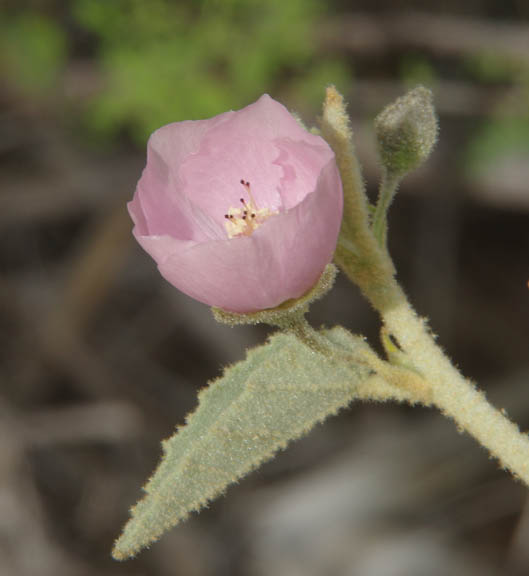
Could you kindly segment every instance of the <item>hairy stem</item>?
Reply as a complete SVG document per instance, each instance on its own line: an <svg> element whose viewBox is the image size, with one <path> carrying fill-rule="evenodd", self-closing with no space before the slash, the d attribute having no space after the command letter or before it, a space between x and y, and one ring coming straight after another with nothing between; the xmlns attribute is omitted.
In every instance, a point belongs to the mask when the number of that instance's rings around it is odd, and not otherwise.
<svg viewBox="0 0 529 576"><path fill-rule="evenodd" d="M387 240L387 213L390 205L395 195L400 179L385 170L382 179L379 192L379 195L372 222L372 232L381 248L386 248Z"/></svg>
<svg viewBox="0 0 529 576"><path fill-rule="evenodd" d="M409 361L429 384L429 402L454 420L459 427L473 436L506 468L529 485L529 436L520 433L519 428L486 400L484 393L480 391L457 370L434 340L423 320L419 318L408 301L403 291L392 275L387 275L384 282L385 290L381 292L377 285L370 285L366 280L370 275L356 276L354 267L347 269L348 259L343 258L341 264L348 276L358 284L374 308L378 310L389 333L395 337ZM379 263L378 268L379 272L386 268ZM376 260L372 266L377 267Z"/></svg>
<svg viewBox="0 0 529 576"><path fill-rule="evenodd" d="M332 351L326 342L310 324L306 319L304 313L302 312L283 316L281 320L275 321L275 325L281 329L292 333L300 340L310 348L315 351L327 355L332 354Z"/></svg>
<svg viewBox="0 0 529 576"><path fill-rule="evenodd" d="M350 279L357 284L373 306L380 314L389 333L396 338L409 362L429 385L426 390L428 400L456 422L459 427L475 437L504 466L529 485L529 437L525 435L499 411L488 403L483 393L461 375L436 343L424 323L416 314L396 280L394 267L381 236L386 228L385 214L396 185L390 178L384 183L373 227L369 228L361 177L352 142L352 134L343 100L334 88L329 88L324 106L324 113L321 125L323 136L334 150L342 179L346 204L344 208L344 222L334 259ZM417 399L417 394L413 392L412 397Z"/></svg>
<svg viewBox="0 0 529 576"><path fill-rule="evenodd" d="M436 343L422 320L418 318L399 286L394 282L394 290L399 293L399 304L381 312L386 327L397 339L402 348L431 385L431 401L447 416L451 417L459 426L477 439L506 468L529 485L529 437L520 433L518 427L487 401L485 395L459 373Z"/></svg>

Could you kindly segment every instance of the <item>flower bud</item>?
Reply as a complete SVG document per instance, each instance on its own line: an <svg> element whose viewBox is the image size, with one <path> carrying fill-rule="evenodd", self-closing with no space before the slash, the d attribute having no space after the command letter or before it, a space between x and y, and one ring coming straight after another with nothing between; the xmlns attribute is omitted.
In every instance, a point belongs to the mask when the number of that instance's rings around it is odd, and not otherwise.
<svg viewBox="0 0 529 576"><path fill-rule="evenodd" d="M432 101L432 92L423 86L418 86L385 108L375 119L375 129L377 137L379 154L383 165L387 172L395 176L402 176L421 165L429 156L437 139L438 125Z"/></svg>

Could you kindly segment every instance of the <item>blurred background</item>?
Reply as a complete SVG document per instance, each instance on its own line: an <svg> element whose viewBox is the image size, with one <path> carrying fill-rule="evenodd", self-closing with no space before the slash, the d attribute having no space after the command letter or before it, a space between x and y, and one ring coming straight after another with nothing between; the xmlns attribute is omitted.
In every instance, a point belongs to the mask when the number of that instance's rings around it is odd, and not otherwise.
<svg viewBox="0 0 529 576"><path fill-rule="evenodd" d="M433 410L390 405L354 405L311 433L133 561L120 565L109 558L112 544L160 455L160 443L195 405L197 390L220 373L221 366L243 358L247 347L266 340L265 327L228 328L215 323L208 308L178 293L159 276L152 261L133 240L126 207L145 162L145 147L149 132L170 121L203 118L248 104L266 91L312 123L319 112L326 84L333 83L346 95L370 195L374 196L379 177L371 121L382 107L419 82L432 88L440 118L440 143L428 164L405 180L390 214L390 244L402 282L420 313L427 315L454 362L524 429L529 428L529 4L524 0L414 1L276 0L2 0L0 12L0 576L224 576L320 576L528 575L529 571L529 512L526 489L488 459L486 452ZM341 277L332 293L312 308L311 319L315 325L340 323L377 343L378 319L354 288Z"/></svg>

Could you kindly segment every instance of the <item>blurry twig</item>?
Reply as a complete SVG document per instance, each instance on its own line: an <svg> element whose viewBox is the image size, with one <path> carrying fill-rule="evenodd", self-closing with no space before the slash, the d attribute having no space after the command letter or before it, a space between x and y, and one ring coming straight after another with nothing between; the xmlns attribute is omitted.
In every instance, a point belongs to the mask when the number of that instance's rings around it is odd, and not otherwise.
<svg viewBox="0 0 529 576"><path fill-rule="evenodd" d="M129 161L115 160L110 171L106 162L93 163L78 171L75 177L61 173L54 175L30 174L18 175L16 180L4 174L0 179L0 224L2 228L52 221L77 215L100 211L110 211L117 200L125 203L125 199L130 197L134 186L134 179L138 171L137 160ZM122 164L118 168L115 164Z"/></svg>
<svg viewBox="0 0 529 576"><path fill-rule="evenodd" d="M53 313L50 322L50 337L56 336L62 331L82 333L107 296L110 289L120 273L130 246L129 240L131 225L125 206L120 206L101 216L85 238L81 241L72 257L73 261L69 271L60 305Z"/></svg>
<svg viewBox="0 0 529 576"><path fill-rule="evenodd" d="M529 502L527 498L511 541L505 564L506 573L517 575L521 576L526 573L527 566L529 566L529 550L527 546L529 539Z"/></svg>
<svg viewBox="0 0 529 576"><path fill-rule="evenodd" d="M391 12L378 14L351 13L330 21L323 27L322 38L324 45L333 49L347 50L351 52L370 55L383 53L399 48L428 50L436 54L447 56L455 56L491 53L529 63L529 26L512 22L503 22L416 12Z"/></svg>
<svg viewBox="0 0 529 576"><path fill-rule="evenodd" d="M0 401L0 537L3 542L9 542L9 549L0 548L0 558L2 574L15 574L19 576L55 576L60 573L75 576L88 575L91 571L50 538L38 493L34 485L23 455L23 444L18 433L18 423L10 413L7 405Z"/></svg>
<svg viewBox="0 0 529 576"><path fill-rule="evenodd" d="M499 116L512 116L524 114L526 109L525 93L521 87L490 87L478 85L474 85L470 82L455 81L435 79L435 97L436 109L443 115L470 117L494 115ZM402 82L387 80L369 80L355 79L351 88L351 100L354 104L354 114L363 117L366 113L371 114L380 109L386 102L395 100L403 91ZM509 100L509 107L500 105Z"/></svg>
<svg viewBox="0 0 529 576"><path fill-rule="evenodd" d="M98 389L105 397L117 384L116 376L110 374L108 367L92 352L84 341L84 331L107 297L112 284L117 278L125 259L127 248L127 237L130 229L124 209L120 207L102 218L81 242L72 256L73 263L61 287L50 300L40 293L38 301L33 307L27 300L17 306L17 294L15 288L4 287L6 300L11 302L27 340L26 345L19 346L19 352L25 356L13 359L21 368L13 370L16 377L28 381L38 380L43 359L48 359L62 367L78 385L92 396Z"/></svg>
<svg viewBox="0 0 529 576"><path fill-rule="evenodd" d="M33 480L33 475L24 453L29 440L33 443L43 441L33 434L44 433L45 440L67 440L67 435L72 435L74 440L80 429L79 425L88 418L93 419L90 432L94 437L97 427L101 427L101 418L109 416L104 414L104 410L110 410L113 416L124 417L129 410L128 419L133 415L129 408L119 404L61 411L47 414L41 413L39 417L19 418L4 399L0 397L0 539L9 546L0 546L0 574L8 576L54 576L58 575L79 576L90 576L94 574L93 567L54 538L49 526L49 521L38 490ZM26 426L39 420L47 425L29 431ZM97 573L102 576L116 572L99 568ZM57 435L57 427L62 424L70 426ZM87 426L76 439L86 439ZM55 428L55 438L48 433ZM69 412L69 422L63 417Z"/></svg>
<svg viewBox="0 0 529 576"><path fill-rule="evenodd" d="M51 409L42 409L32 413L27 413L17 418L17 426L19 430L21 439L26 445L33 447L47 446L53 444L74 444L98 442L118 442L129 439L139 433L142 427L142 421L141 412L130 403L120 401L113 402L109 401Z"/></svg>

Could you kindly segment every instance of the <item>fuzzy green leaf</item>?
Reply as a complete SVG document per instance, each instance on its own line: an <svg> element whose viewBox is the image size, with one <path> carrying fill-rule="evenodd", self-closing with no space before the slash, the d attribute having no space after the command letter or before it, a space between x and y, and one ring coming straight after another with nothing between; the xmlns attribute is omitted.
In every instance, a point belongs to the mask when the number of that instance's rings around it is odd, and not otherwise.
<svg viewBox="0 0 529 576"><path fill-rule="evenodd" d="M308 347L291 334L276 334L266 344L249 352L245 360L225 370L225 374L199 393L199 404L195 412L188 417L186 425L163 444L164 453L161 463L144 489L145 497L131 510L132 516L115 545L113 554L116 559L126 559L154 541L164 532L186 518L190 512L198 510L223 492L227 487L270 458L290 441L304 435L316 424L348 404L355 397L355 387L371 374L367 368L327 358ZM325 333L337 349L350 353L367 345L340 327Z"/></svg>

